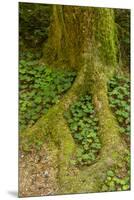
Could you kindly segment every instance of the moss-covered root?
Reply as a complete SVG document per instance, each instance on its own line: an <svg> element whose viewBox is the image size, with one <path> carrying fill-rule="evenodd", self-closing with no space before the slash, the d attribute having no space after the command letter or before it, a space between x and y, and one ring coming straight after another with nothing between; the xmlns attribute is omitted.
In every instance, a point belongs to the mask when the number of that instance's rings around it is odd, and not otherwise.
<svg viewBox="0 0 134 200"><path fill-rule="evenodd" d="M78 171L77 172L75 176L63 176L59 178L62 180L61 190L60 193L73 193L94 192L98 192L106 176L106 174L107 170L114 166L118 164L118 162L122 161L126 151L126 147L120 135L119 128L119 127L109 107L108 99L107 94L107 90L106 81L104 80L99 80L99 76L98 78L98 84L96 83L93 84L90 91L92 91L93 96L93 100L95 107L96 114L98 115L99 120L100 132L99 130L100 137L102 144L102 148L97 160L96 163L91 166L82 168Z"/></svg>
<svg viewBox="0 0 134 200"><path fill-rule="evenodd" d="M20 148L22 151L26 151L28 152L36 149L40 149L43 143L47 142L49 145L51 150L54 151L56 150L54 149L58 149L58 155L57 155L59 159L59 173L58 177L62 177L66 176L68 166L70 158L72 157L73 153L75 150L75 144L66 121L64 117L64 113L74 101L76 101L80 94L81 94L80 91L83 87L85 76L85 74L81 71L79 72L77 77L72 87L65 95L61 101L56 105L51 108L46 115L39 119L33 127L29 128L22 133L20 133ZM59 179L59 183L60 181L62 179Z"/></svg>
<svg viewBox="0 0 134 200"><path fill-rule="evenodd" d="M100 85L96 87L96 92L94 98L94 103L96 107L96 112L98 116L99 120L100 132L99 130L102 147L102 148L97 162L87 170L87 174L84 173L86 172L82 172L82 177L88 176L88 180L85 182L84 187L85 192L89 191L90 192L97 192L100 190L100 186L103 184L104 178L105 180L107 170L113 167L118 165L118 163L122 161L126 152L126 146L120 134L119 127L110 109L109 108L106 90L105 89L105 84L101 89L101 84L98 84Z"/></svg>
<svg viewBox="0 0 134 200"><path fill-rule="evenodd" d="M24 131L20 133L20 138L19 136L20 142L20 149L21 149L28 152L33 149L38 149L46 140L51 139L49 140L55 143L60 143L61 138L65 139L68 134L69 129L68 128L66 122L64 118L64 113L69 107L72 103L78 99L80 95L86 91L85 86L84 88L85 82L84 83L85 77L85 73L83 67L78 73L76 79L71 88L64 96L59 103L50 108L47 114L39 119L36 123L35 125L30 128L28 128ZM64 128L65 128L67 132L66 134ZM70 136L71 138L71 132L70 134L69 138ZM63 130L62 132L62 128L63 126ZM58 130L60 129L61 131Z"/></svg>
<svg viewBox="0 0 134 200"><path fill-rule="evenodd" d="M21 145L23 148L28 147L28 150L35 147L42 142L47 142L50 144L50 148L54 151L53 147L59 150L58 151L59 173L57 177L59 181L59 189L58 194L72 193L93 192L99 191L99 188L103 182L105 178L107 170L118 163L122 158L125 153L126 148L120 136L119 129L118 125L112 113L109 108L109 105L107 95L107 90L106 81L98 78L97 76L98 84L92 82L90 89L90 92L92 92L93 100L95 107L96 114L98 115L100 128L100 136L102 144L102 148L99 156L95 164L91 166L80 169L74 169L69 166L70 160L72 156L75 151L75 145L69 129L67 125L66 121L63 116L64 113L74 101L76 101L80 94L80 89L83 89L85 81L84 80L85 76L82 72L77 78L73 86L61 101L61 102L49 110L48 114L40 119L33 127L22 134L21 141ZM72 169L74 170L72 174Z"/></svg>

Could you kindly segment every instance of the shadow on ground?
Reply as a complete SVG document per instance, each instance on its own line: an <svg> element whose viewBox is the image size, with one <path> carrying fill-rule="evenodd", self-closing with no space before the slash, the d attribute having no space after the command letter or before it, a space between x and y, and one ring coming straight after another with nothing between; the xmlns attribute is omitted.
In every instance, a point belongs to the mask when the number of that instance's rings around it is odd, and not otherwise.
<svg viewBox="0 0 134 200"><path fill-rule="evenodd" d="M9 191L7 192L10 196L14 197L18 197L18 192L16 191Z"/></svg>

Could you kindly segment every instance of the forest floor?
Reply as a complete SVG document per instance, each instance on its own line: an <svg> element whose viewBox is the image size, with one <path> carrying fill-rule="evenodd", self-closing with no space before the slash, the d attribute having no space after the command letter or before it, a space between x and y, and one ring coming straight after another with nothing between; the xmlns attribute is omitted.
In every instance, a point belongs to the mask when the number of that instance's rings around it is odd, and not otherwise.
<svg viewBox="0 0 134 200"><path fill-rule="evenodd" d="M57 162L56 164L54 157L57 155L52 155L48 148L46 144L45 144L38 153L38 154L33 151L33 152L27 154L20 152L19 157L19 196L22 197L35 196L54 195L58 189L57 187L58 185L56 181L57 171L58 173Z"/></svg>
<svg viewBox="0 0 134 200"><path fill-rule="evenodd" d="M28 127L32 127L37 122L40 117L48 112L49 108L58 103L67 90L70 88L76 76L76 73L72 71L64 71L60 69L53 69L38 63L38 57L33 57L33 54L25 53L20 60L19 73L20 77L19 94L20 92L19 107L19 124L20 132L24 131ZM50 151L47 143L44 143L40 150L40 143L37 145L38 151L32 150L29 152L19 152L19 196L22 197L36 196L53 195L58 194L58 185L57 181L58 173L58 168L57 151ZM128 151L125 160L126 165L125 170L120 166L107 172L107 176L101 191L117 191L130 189L130 122L130 83L129 74L125 75L117 75L110 80L108 84L108 90L109 104L111 109L115 115L121 129L120 132L128 147ZM98 131L98 124L97 119L94 115L94 107L93 107L90 95L86 95L73 104L65 115L68 124L73 137L74 137L76 143L80 145L80 150L74 163L74 166L91 165L96 158L101 148L101 142L97 133ZM88 135L87 132L87 127L88 129Z"/></svg>

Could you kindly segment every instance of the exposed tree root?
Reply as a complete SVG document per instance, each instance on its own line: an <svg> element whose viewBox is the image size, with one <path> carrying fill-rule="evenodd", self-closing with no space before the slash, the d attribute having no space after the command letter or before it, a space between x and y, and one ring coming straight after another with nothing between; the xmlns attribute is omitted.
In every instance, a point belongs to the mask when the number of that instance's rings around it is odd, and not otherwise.
<svg viewBox="0 0 134 200"><path fill-rule="evenodd" d="M126 147L121 138L118 125L109 107L108 99L107 94L107 88L106 81L98 78L98 84L92 82L90 89L90 93L92 94L94 106L99 120L99 125L100 129L99 131L100 137L102 144L102 148L100 153L95 163L90 166L86 166L79 169L73 168L75 167L70 165L70 160L75 153L76 147L68 126L66 121L64 117L64 113L69 107L72 103L78 99L81 94L88 91L85 83L86 72L83 67L79 73L72 87L58 104L52 107L47 114L40 119L33 127L27 130L21 135L20 140L20 145L21 149L29 151L36 148L42 141L49 143L51 151L55 151L55 149L59 149L57 154L59 169L57 177L59 181L59 189L58 194L77 193L92 192L96 192L98 191L106 176L106 171L111 167L117 164L122 158L124 156Z"/></svg>
<svg viewBox="0 0 134 200"><path fill-rule="evenodd" d="M96 84L95 88L93 88L94 94L94 103L96 107L96 111L99 119L100 132L99 130L100 137L102 144L102 148L98 158L96 161L96 163L90 166L83 167L78 171L76 172L75 176L69 176L59 177L62 181L61 191L64 191L61 193L75 193L94 192L98 192L101 187L102 184L106 177L106 174L107 170L114 166L115 166L119 163L118 162L122 160L125 154L126 147L125 144L122 139L119 132L119 128L115 118L109 108L109 107L106 90L106 86L104 82L103 83L103 87L102 87L100 79L99 81L99 85Z"/></svg>

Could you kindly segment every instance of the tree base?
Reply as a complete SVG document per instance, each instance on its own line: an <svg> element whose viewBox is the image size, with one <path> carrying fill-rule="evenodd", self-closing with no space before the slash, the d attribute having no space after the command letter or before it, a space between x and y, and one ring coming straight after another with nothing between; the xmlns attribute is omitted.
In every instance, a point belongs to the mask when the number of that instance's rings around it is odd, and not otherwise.
<svg viewBox="0 0 134 200"><path fill-rule="evenodd" d="M109 107L108 99L107 94L107 81L103 78L97 77L98 82L92 82L87 91L87 84L85 85L85 70L82 69L79 73L72 87L58 104L51 108L48 113L44 116L31 128L27 130L21 135L20 140L20 144L21 150L30 151L42 145L42 141L48 143L51 152L57 151L58 166L58 170L57 179L59 186L59 190L56 194L84 193L87 192L98 192L100 188L106 177L106 172L112 167L118 164L119 161L122 161L126 151L126 147L124 142L120 135L119 128L118 124ZM73 139L66 121L64 117L64 112L67 111L70 105L79 98L80 95L84 93L90 91L92 95L95 111L98 117L99 121L99 134L102 144L102 148L100 153L95 163L90 166L84 166L79 169L73 166L70 161L75 153L76 149L77 148ZM81 93L78 91L82 91Z"/></svg>

